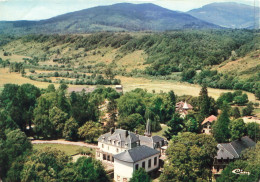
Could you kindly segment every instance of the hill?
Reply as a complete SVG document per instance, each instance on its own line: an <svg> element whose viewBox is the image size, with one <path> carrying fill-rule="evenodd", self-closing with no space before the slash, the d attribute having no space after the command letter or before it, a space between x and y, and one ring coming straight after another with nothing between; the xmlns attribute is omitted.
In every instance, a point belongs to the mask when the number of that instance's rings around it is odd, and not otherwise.
<svg viewBox="0 0 260 182"><path fill-rule="evenodd" d="M252 6L236 3L226 2L228 3L214 3L206 5L200 8L191 10L187 13L197 18L223 27L230 28L253 28L255 20L259 20L259 14L260 13L254 13L254 11L259 12L259 8L256 8L256 9ZM255 14L258 16L258 17L255 17Z"/></svg>
<svg viewBox="0 0 260 182"><path fill-rule="evenodd" d="M188 14L175 11L172 11L150 3L144 4L139 4L122 3L108 6L101 6L82 10L39 21L6 21L0 22L0 33L13 33L17 34L40 33L80 33L104 31L162 31L178 29L197 29L220 28L219 26L200 20Z"/></svg>

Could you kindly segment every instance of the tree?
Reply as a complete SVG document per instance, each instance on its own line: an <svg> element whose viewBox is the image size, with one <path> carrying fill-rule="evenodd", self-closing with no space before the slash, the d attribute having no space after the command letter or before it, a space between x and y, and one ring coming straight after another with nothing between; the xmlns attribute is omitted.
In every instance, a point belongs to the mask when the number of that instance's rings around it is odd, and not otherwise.
<svg viewBox="0 0 260 182"><path fill-rule="evenodd" d="M241 105L245 105L248 101L248 97L247 94L241 94L243 95L238 95L234 97L234 103L241 106Z"/></svg>
<svg viewBox="0 0 260 182"><path fill-rule="evenodd" d="M251 116L254 109L253 103L251 102L249 103L248 103L246 107L242 109L242 115L245 116Z"/></svg>
<svg viewBox="0 0 260 182"><path fill-rule="evenodd" d="M78 133L78 135L82 138L83 138L87 141L93 142L95 137L98 137L102 132L102 128L99 123L96 123L92 121L87 121L89 122L86 122L83 126L79 128Z"/></svg>
<svg viewBox="0 0 260 182"><path fill-rule="evenodd" d="M64 112L60 109L56 107L53 107L49 112L49 117L50 121L53 125L55 129L55 134L57 137L61 137L62 135L62 133L64 129L65 123L68 118L68 114Z"/></svg>
<svg viewBox="0 0 260 182"><path fill-rule="evenodd" d="M182 77L182 81L186 81L190 83L192 83L193 79L193 78L196 74L196 70L192 69L187 69L189 70L184 70L181 75Z"/></svg>
<svg viewBox="0 0 260 182"><path fill-rule="evenodd" d="M78 138L77 131L78 133L78 128L79 128L78 124L75 119L71 117L70 119L66 121L63 132L63 136L66 140L70 140L74 141Z"/></svg>
<svg viewBox="0 0 260 182"><path fill-rule="evenodd" d="M23 132L19 129L12 130L8 129L4 130L6 131L1 131L1 128L0 131L0 177L5 179L6 175L10 180L10 176L13 179L20 179L19 176L21 171L21 167L23 164L23 160L25 155L26 155L31 152L32 147L31 143L27 138L27 137L24 132ZM9 172L10 168L14 173L13 174L9 174L13 172ZM16 171L13 170L16 169Z"/></svg>
<svg viewBox="0 0 260 182"><path fill-rule="evenodd" d="M65 155L65 153L55 149L48 148L44 148L44 149L37 151L30 156L25 163L23 169L21 173L21 181L58 181L58 176L59 172L63 170L70 160L71 160L70 157Z"/></svg>
<svg viewBox="0 0 260 182"><path fill-rule="evenodd" d="M167 124L168 128L169 126L168 130L165 131L164 136L169 140L175 135L176 135L183 130L184 126L184 121L180 116L180 115L176 113L176 115L175 113L173 117Z"/></svg>
<svg viewBox="0 0 260 182"><path fill-rule="evenodd" d="M246 126L247 135L256 142L260 140L260 124L253 122L249 123L247 123Z"/></svg>
<svg viewBox="0 0 260 182"><path fill-rule="evenodd" d="M185 120L186 120L185 125L186 131L188 132L192 132L197 133L199 129L199 124L195 118L196 117L191 117L187 116Z"/></svg>
<svg viewBox="0 0 260 182"><path fill-rule="evenodd" d="M127 130L133 131L140 125L141 125L145 126L145 122L143 118L140 114L136 113L134 114L132 114L127 117L128 118L123 118L123 119L119 121L118 125L124 129Z"/></svg>
<svg viewBox="0 0 260 182"><path fill-rule="evenodd" d="M208 93L206 85L203 85L202 87L199 96L200 94L199 99L199 112L200 120L203 121L203 119L209 116L210 110L209 112L210 100L208 94Z"/></svg>
<svg viewBox="0 0 260 182"><path fill-rule="evenodd" d="M72 174L76 174L74 180L72 181L83 182L109 182L110 180L106 174L106 172L101 162L89 157L90 158L82 157L78 159L76 163L73 164L73 168L75 172L76 173L71 172ZM60 177L63 178L63 176ZM63 181L65 181L64 179Z"/></svg>
<svg viewBox="0 0 260 182"><path fill-rule="evenodd" d="M213 125L213 135L217 142L221 143L226 142L227 142L230 137L229 126L230 121L228 111L229 113L229 105L226 103L224 103L222 107L221 113L217 120Z"/></svg>
<svg viewBox="0 0 260 182"><path fill-rule="evenodd" d="M168 148L166 152L168 159L164 166L164 170L160 177L160 181L165 181L169 182L178 181L210 181L212 177L211 169L213 165L213 160L217 152L217 147L216 149L217 144L213 137L209 135L189 133L190 132L183 132L185 133L180 133L171 140Z"/></svg>
<svg viewBox="0 0 260 182"><path fill-rule="evenodd" d="M110 99L107 107L107 111L109 115L109 118L105 127L108 132L110 130L108 129L115 127L115 123L117 120L117 104L115 100L116 99Z"/></svg>
<svg viewBox="0 0 260 182"><path fill-rule="evenodd" d="M238 107L234 107L231 112L231 116L232 116L236 119L240 117L241 117L241 115Z"/></svg>
<svg viewBox="0 0 260 182"><path fill-rule="evenodd" d="M151 182L150 176L149 176L143 168L139 168L139 169L134 171L133 175L129 182Z"/></svg>
<svg viewBox="0 0 260 182"><path fill-rule="evenodd" d="M106 71L104 71L107 78L108 79L113 80L116 74L115 74L113 70L113 66L112 65L108 65L105 70Z"/></svg>
<svg viewBox="0 0 260 182"><path fill-rule="evenodd" d="M246 134L246 127L244 122L243 119L238 119L231 122L231 139L232 141L238 139L242 139L240 138Z"/></svg>
<svg viewBox="0 0 260 182"><path fill-rule="evenodd" d="M260 100L260 89L258 88L255 92L255 97L259 99L257 100Z"/></svg>

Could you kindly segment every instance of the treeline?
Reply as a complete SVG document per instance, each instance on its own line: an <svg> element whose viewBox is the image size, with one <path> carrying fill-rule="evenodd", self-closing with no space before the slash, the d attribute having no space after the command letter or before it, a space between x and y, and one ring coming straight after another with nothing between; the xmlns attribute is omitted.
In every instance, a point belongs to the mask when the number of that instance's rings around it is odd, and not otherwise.
<svg viewBox="0 0 260 182"><path fill-rule="evenodd" d="M101 75L93 74L89 76L89 75L77 73L63 72L58 72L42 73L38 74L34 72L33 73L35 74L31 75L27 75L29 76L23 75L23 76L32 80L45 82L54 83L60 83L78 85L117 85L121 84L121 80L119 79L106 79ZM51 77L55 77L57 78L56 80L58 81L53 81L50 79ZM70 80L68 79L67 80L63 78L69 78L70 78ZM75 80L71 80L72 77L73 78L75 78Z"/></svg>
<svg viewBox="0 0 260 182"><path fill-rule="evenodd" d="M212 71L207 69L201 71L200 73L196 74L192 74L189 70L185 72L188 76L184 75L187 77L182 76L184 81L188 81L192 83L202 84L206 84L210 87L215 88L225 89L244 90L250 92L256 93L259 89L260 87L260 74L259 69L260 71L260 67L259 65L254 68L255 69L248 72L254 72L255 74L249 78L242 80L238 79L236 75L234 75L219 73L215 70Z"/></svg>

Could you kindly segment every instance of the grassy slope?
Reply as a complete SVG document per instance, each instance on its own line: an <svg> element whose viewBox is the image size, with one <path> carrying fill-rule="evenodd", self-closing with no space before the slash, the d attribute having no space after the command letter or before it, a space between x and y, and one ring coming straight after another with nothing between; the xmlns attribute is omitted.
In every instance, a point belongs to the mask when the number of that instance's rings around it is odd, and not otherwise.
<svg viewBox="0 0 260 182"><path fill-rule="evenodd" d="M73 60L74 66L83 65L93 65L100 63L110 64L114 61L117 65L117 69L125 70L125 72L130 72L131 70L136 68L143 69L148 65L143 64L147 56L142 50L135 51L126 55L122 55L118 50L110 47L102 47L94 50L86 51L82 48L76 50L74 44L64 44L60 45L57 45L50 48L47 55L48 60L44 62L40 62L40 64L47 65L52 64L50 65L59 64L52 61L54 58L69 57L77 54L82 56ZM200 90L200 86L186 83L180 83L175 81L155 80L144 78L139 78L116 76L121 80L124 87L124 91L129 91L138 88L146 89L149 91L155 90L157 93L162 91L166 92L173 90L178 95L187 95L198 96ZM12 53L12 56L3 56L3 49L0 50L0 57L3 59L10 59L11 62L15 61L20 62L23 58L36 56L37 57L42 57L46 52L42 49L51 42L40 43L32 42L23 42L20 40L16 40L9 43L2 48L6 51ZM247 69L255 67L259 63L257 55L259 56L259 52L256 52L251 55L250 54L243 59L231 62L225 62L220 65L213 67L213 69L217 69L221 72L231 71L236 72L241 69L241 65L245 65ZM17 83L15 84L31 83L42 88L46 88L49 83L42 82L38 82L23 78L18 73L8 73L8 68L4 69L0 69L0 88L6 83ZM217 98L222 92L226 92L230 90L213 89L209 88L209 95ZM251 101L256 100L253 94L248 93ZM70 85L70 87L85 87L87 86L82 86ZM55 53L58 48L60 50L60 54ZM93 55L94 51L97 54ZM250 73L245 74L250 76ZM134 36L140 36L139 34Z"/></svg>
<svg viewBox="0 0 260 182"><path fill-rule="evenodd" d="M243 80L243 79L247 79L256 74L260 72L260 70L256 67L259 67L260 65L260 50L259 50L252 52L245 56L245 57L238 59L234 61L228 60L219 65L213 67L214 70L216 70L221 73L227 73L235 76Z"/></svg>

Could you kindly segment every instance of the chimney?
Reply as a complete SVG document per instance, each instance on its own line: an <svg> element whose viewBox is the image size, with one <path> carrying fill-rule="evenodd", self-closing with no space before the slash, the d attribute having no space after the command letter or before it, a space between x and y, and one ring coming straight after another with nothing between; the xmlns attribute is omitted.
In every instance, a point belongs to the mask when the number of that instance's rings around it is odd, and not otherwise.
<svg viewBox="0 0 260 182"><path fill-rule="evenodd" d="M140 141L138 141L136 142L137 146L140 146Z"/></svg>
<svg viewBox="0 0 260 182"><path fill-rule="evenodd" d="M110 128L110 132L112 136L113 133L113 128Z"/></svg>
<svg viewBox="0 0 260 182"><path fill-rule="evenodd" d="M125 136L127 138L129 134L127 130L126 129Z"/></svg>

